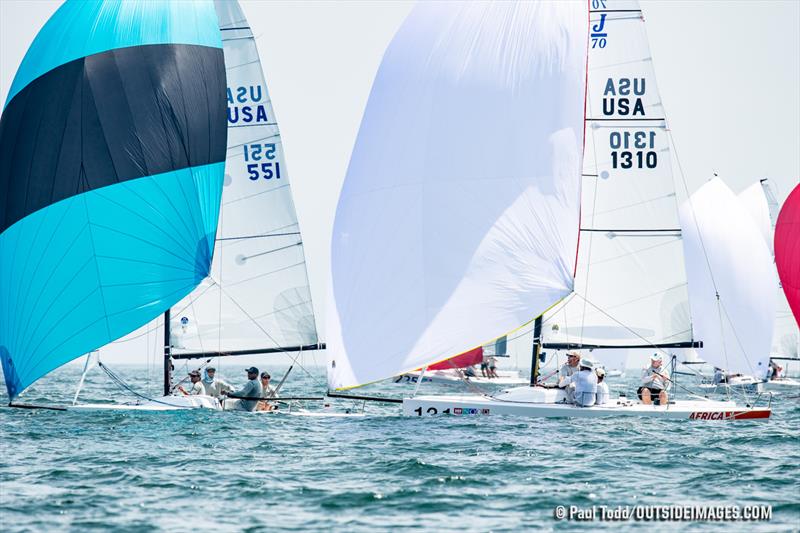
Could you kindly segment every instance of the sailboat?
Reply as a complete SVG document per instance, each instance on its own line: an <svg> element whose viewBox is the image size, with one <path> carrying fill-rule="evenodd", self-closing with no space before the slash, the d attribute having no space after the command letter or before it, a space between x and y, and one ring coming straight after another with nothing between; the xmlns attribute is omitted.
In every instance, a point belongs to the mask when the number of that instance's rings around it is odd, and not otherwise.
<svg viewBox="0 0 800 533"><path fill-rule="evenodd" d="M105 218L118 217L105 249L96 252L101 269L106 256L126 256L130 249L138 251L135 241L157 232L161 240L128 260L130 273L124 280L116 271L85 290L106 291L124 281L127 293L106 297L106 304L137 310L140 321L126 320L124 326L62 354L59 359L13 389L12 401L24 387L54 368L120 337L147 322L164 331L164 396L150 398L131 390L138 398L137 402L77 404L67 407L74 410L127 410L222 409L222 404L212 397L176 395L172 371L175 360L258 353L297 352L325 347L318 342L303 249L280 135L251 29L237 1L145 2L129 10L115 2L83 3L68 0L47 24L27 54L32 58L42 56L42 46L52 45L60 35L83 35L74 25L99 26L98 42L110 35L122 40L120 28L143 28L135 36L146 44L164 36L146 34L161 27L146 22L159 19L176 36L165 35L181 43L204 37L203 46L213 49L213 63L178 63L184 56L168 53L179 69L191 69L185 83L185 106L162 100L154 87L152 109L135 108L143 117L141 127L151 127L153 118L174 126L176 141L160 133L151 135L157 141L191 153L196 159L204 145L198 140L213 141L214 179L191 196L190 182L175 180L170 189L160 181L139 192L132 181L99 189L96 194L103 199L118 187L120 198L112 205L125 204L142 213L137 219L110 211ZM130 141L110 137L108 147L129 166L149 168L138 159L165 151L156 144L141 147L142 156L125 154L126 143L115 146L112 141ZM122 79L140 84L123 69L149 74L137 61L121 66ZM136 298L139 293L151 299L149 287L164 285L163 295L153 304ZM173 264L190 266L189 274L178 288L172 280L181 274ZM88 341L89 336L76 325L65 329L65 335ZM151 273L145 266L166 256L172 262ZM122 241L115 236L131 233L145 222L143 233ZM19 269L10 269L3 274L18 287ZM16 294L4 295L0 288L0 301L25 300ZM117 89L120 94L143 89L134 85ZM80 304L67 292L64 307ZM170 71L164 70L161 84L169 88ZM101 121L116 117L106 106ZM6 382L14 378L13 366L7 365ZM42 234L41 245L46 246L52 235ZM21 316L35 328L39 326L27 315ZM173 154L163 153L165 159L181 160ZM17 78L28 71L24 61ZM26 229L30 238L40 226ZM66 177L56 174L57 190L61 181ZM188 141L178 136L188 129ZM15 245L0 243L0 251ZM206 247L196 253L198 241ZM57 221L58 212L46 221ZM197 105L191 98L205 98ZM93 50L91 38L85 50ZM150 56L135 56L138 62Z"/></svg>
<svg viewBox="0 0 800 533"><path fill-rule="evenodd" d="M372 90L337 208L332 247L332 292L327 313L329 387L347 389L438 362L518 327L534 318L533 382L546 330L562 339L549 339L549 349L638 348L652 350L700 347L692 335L675 194L670 167L670 141L637 1L596 0L587 7L569 3L425 4L416 6L387 49ZM725 420L768 418L771 410L697 398L655 407L621 397L606 405L583 408L564 403L563 391L534 386L508 389L493 395L415 396L401 400L404 415L512 415L542 417L645 416L663 418ZM605 285L623 265L625 278ZM403 164L394 163L400 146Z"/></svg>

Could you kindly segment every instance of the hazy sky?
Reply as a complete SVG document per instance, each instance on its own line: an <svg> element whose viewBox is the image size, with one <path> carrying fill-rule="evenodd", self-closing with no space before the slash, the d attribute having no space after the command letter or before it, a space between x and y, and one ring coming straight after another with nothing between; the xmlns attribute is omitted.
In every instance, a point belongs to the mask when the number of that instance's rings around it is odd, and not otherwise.
<svg viewBox="0 0 800 533"><path fill-rule="evenodd" d="M758 178L770 178L782 201L800 177L800 4L797 0L748 2L715 0L709 1L646 0L642 2L660 91L683 169L691 190L696 189L716 171L737 193ZM244 1L243 6L257 39L265 75L281 131L305 244L315 307L322 314L329 257L330 234L338 195L368 94L385 47L414 3L410 2ZM19 64L32 39L60 2L0 0L0 98L4 101ZM140 356L130 350L123 359L141 362Z"/></svg>

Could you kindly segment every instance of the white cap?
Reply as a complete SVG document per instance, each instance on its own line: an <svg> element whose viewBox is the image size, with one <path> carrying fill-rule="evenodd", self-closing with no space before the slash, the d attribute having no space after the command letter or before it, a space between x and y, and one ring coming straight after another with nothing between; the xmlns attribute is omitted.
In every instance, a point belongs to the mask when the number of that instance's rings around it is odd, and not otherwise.
<svg viewBox="0 0 800 533"><path fill-rule="evenodd" d="M663 359L662 355L658 353L654 353L651 357L651 361L663 361Z"/></svg>
<svg viewBox="0 0 800 533"><path fill-rule="evenodd" d="M580 367L586 367L584 368L594 369L595 363L590 359L586 358L582 358L579 364Z"/></svg>
<svg viewBox="0 0 800 533"><path fill-rule="evenodd" d="M605 369L602 367L598 367L595 371L598 376L604 376L606 373Z"/></svg>

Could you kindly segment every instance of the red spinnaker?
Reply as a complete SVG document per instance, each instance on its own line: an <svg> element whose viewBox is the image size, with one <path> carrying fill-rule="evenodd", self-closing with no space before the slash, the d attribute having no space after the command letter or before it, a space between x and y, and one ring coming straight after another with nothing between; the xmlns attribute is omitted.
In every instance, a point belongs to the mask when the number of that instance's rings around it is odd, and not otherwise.
<svg viewBox="0 0 800 533"><path fill-rule="evenodd" d="M428 370L446 370L456 368L465 368L480 363L483 358L483 347L479 347L463 353L441 362L428 366Z"/></svg>
<svg viewBox="0 0 800 533"><path fill-rule="evenodd" d="M774 248L776 264L783 289L796 321L800 326L800 185L797 185L789 195L781 210L776 223L774 242Z"/></svg>

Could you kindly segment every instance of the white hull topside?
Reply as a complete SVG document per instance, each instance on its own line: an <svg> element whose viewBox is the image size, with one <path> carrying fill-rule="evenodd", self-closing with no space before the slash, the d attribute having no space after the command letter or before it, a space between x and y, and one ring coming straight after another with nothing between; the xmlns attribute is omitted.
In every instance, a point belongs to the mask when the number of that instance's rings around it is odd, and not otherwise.
<svg viewBox="0 0 800 533"><path fill-rule="evenodd" d="M118 411L157 412L183 410L193 410L200 409L218 411L235 409L224 408L216 398L202 395L192 396L165 396L138 404L103 403L87 404L81 404L65 407L71 411ZM351 409L341 410L335 410L327 407L317 410L295 409L288 408L269 411L253 411L252 414L286 414L294 416L319 417L360 417L365 415L360 412L355 412Z"/></svg>
<svg viewBox="0 0 800 533"><path fill-rule="evenodd" d="M462 416L506 415L530 417L569 417L592 418L615 416L637 416L672 419L721 420L762 419L769 418L771 411L767 408L747 408L738 406L733 401L690 400L672 401L667 406L647 405L624 398L614 399L601 406L581 407L563 402L563 391L555 389L520 387L507 390L493 397L478 395L439 395L419 396L403 399L403 415L408 416L431 416L443 414Z"/></svg>

